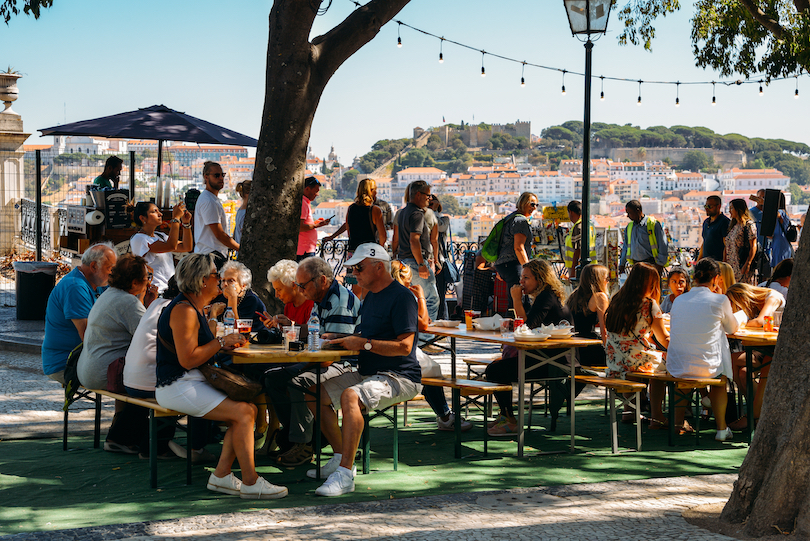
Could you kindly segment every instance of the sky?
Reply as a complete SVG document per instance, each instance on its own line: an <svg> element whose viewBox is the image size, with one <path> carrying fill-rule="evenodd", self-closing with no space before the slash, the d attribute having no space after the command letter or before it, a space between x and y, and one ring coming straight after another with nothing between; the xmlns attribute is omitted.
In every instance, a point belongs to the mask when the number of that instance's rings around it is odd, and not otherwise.
<svg viewBox="0 0 810 541"><path fill-rule="evenodd" d="M232 3L210 0L139 0L135 2L100 0L57 0L38 20L23 14L0 26L0 67L20 71L19 97L12 108L22 116L26 132L32 133L26 144L51 144L52 138L39 138L38 129L161 104L258 138L264 98L265 66L270 0L242 0ZM366 153L379 139L412 137L414 127L427 128L449 122L504 124L519 120L532 122L532 133L539 135L543 128L583 117L584 78L568 73L565 77L566 95L561 95L562 75L557 71L525 67L526 87L520 87L521 64L483 55L486 77L481 78L482 50L522 61L580 73L584 71L584 47L571 35L562 0L413 0L394 18L424 31L474 47L469 50L444 42L442 65L438 61L440 41L390 21L374 39L342 65L327 86L314 119L310 144L316 156L325 157L333 144L342 164ZM680 107L675 108L675 85L641 84L642 106L637 106L638 82L604 81L605 101L599 101L600 79L593 80L592 121L641 126L674 125L705 126L721 134L736 133L751 137L782 138L810 144L804 120L810 111L810 77L799 77L800 99L794 100L795 80L771 83L760 97L757 85L715 86L717 105L711 106L712 85L680 85ZM607 34L594 44L593 75L650 81L728 81L717 73L696 67L690 44L691 1L681 12L658 21L652 54L641 47L617 45L622 22L612 12ZM326 32L350 14L355 5L349 0L333 0L325 14L317 18L312 37ZM396 46L398 31L404 46Z"/></svg>

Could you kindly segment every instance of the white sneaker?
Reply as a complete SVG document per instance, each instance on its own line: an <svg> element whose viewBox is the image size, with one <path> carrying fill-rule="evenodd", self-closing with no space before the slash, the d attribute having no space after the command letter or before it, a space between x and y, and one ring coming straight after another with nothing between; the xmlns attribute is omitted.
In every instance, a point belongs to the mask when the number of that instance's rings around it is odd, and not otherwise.
<svg viewBox="0 0 810 541"><path fill-rule="evenodd" d="M340 465L342 459L342 455L336 453L327 463L322 466L321 465L320 474L321 479L325 479L335 472ZM311 469L307 471L307 477L314 479L316 478L316 469ZM352 465L352 475L356 476L356 466Z"/></svg>
<svg viewBox="0 0 810 541"><path fill-rule="evenodd" d="M288 488L272 484L260 476L253 485L241 484L241 498L246 499L277 499L282 498L288 495Z"/></svg>
<svg viewBox="0 0 810 541"><path fill-rule="evenodd" d="M449 416L447 421L443 421L439 415L436 419L438 428L441 431L453 431L456 417L452 411ZM473 424L462 417L460 423L460 428L463 433L471 429L472 429Z"/></svg>
<svg viewBox="0 0 810 541"><path fill-rule="evenodd" d="M207 485L207 489L218 492L231 495L239 495L241 491L242 485L241 481L238 479L231 473L227 476L223 478L220 478L211 473Z"/></svg>
<svg viewBox="0 0 810 541"><path fill-rule="evenodd" d="M716 440L721 442L730 441L733 439L733 434L731 429L727 427L726 429L722 430L718 430L715 437Z"/></svg>
<svg viewBox="0 0 810 541"><path fill-rule="evenodd" d="M326 496L330 497L343 495L354 491L355 487L354 480L354 474L349 470L343 467L338 467L336 471L331 474L323 485L316 489L315 494L321 496Z"/></svg>

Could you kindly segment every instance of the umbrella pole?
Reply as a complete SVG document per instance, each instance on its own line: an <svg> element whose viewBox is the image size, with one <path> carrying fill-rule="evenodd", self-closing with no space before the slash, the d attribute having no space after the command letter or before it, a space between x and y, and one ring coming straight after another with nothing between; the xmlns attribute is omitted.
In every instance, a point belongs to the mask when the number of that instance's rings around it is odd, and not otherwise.
<svg viewBox="0 0 810 541"><path fill-rule="evenodd" d="M162 167L162 156L163 140L158 140L157 162L156 181L156 197L155 202L158 207L162 209L163 201L163 188L161 179Z"/></svg>
<svg viewBox="0 0 810 541"><path fill-rule="evenodd" d="M130 175L129 182L129 196L130 200L135 201L135 151L130 151L130 164L129 171Z"/></svg>

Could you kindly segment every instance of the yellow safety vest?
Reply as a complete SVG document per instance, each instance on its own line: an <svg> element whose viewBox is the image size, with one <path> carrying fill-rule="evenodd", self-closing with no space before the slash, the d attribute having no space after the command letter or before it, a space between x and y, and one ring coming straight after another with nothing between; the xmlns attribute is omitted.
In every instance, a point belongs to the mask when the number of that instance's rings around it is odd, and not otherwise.
<svg viewBox="0 0 810 541"><path fill-rule="evenodd" d="M654 229L657 222L654 217L648 215L647 226L648 237L654 260L657 258L659 251ZM634 223L631 220L626 229L627 262L631 267L635 262L630 257L630 245L632 237L631 234Z"/></svg>
<svg viewBox="0 0 810 541"><path fill-rule="evenodd" d="M574 250L572 241L573 227L565 239L565 247L564 260L566 268L571 268L573 265ZM590 254L591 264L597 263L596 259L595 242L595 233L592 223L589 228L590 248ZM581 218L573 225L575 226L581 223Z"/></svg>

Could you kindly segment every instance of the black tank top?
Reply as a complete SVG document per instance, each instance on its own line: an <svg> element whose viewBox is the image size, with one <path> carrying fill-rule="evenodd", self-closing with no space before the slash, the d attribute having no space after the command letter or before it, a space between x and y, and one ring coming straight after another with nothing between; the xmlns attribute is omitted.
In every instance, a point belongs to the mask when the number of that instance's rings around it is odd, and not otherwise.
<svg viewBox="0 0 810 541"><path fill-rule="evenodd" d="M372 222L372 213L373 205L367 207L354 203L349 208L347 212L347 221L349 229L349 234L348 251L352 252L360 245L366 243L376 243L377 239Z"/></svg>
<svg viewBox="0 0 810 541"><path fill-rule="evenodd" d="M158 333L156 361L157 361L156 373L157 377L156 388L169 385L184 375L187 371L179 362L175 351L171 351L162 343L161 338L175 348L173 335L170 323L171 311L180 302L191 303L182 293L173 299L171 303L164 308L158 320ZM216 338L211 331L204 316L197 311L199 326L197 341L198 346L212 341Z"/></svg>

